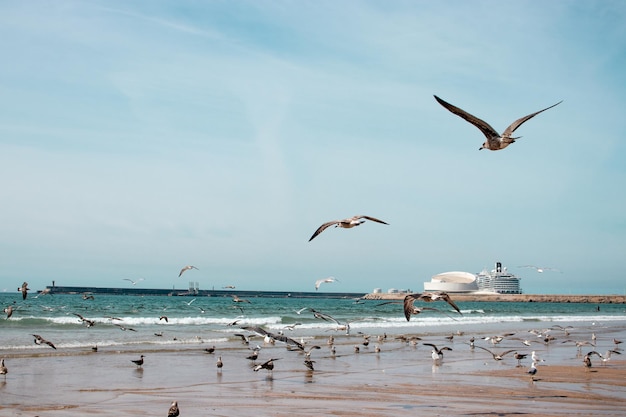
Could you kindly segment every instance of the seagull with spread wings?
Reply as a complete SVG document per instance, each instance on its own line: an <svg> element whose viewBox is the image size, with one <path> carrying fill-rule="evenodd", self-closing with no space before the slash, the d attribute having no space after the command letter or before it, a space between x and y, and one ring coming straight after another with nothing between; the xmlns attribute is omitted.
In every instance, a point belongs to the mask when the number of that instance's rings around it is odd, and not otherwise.
<svg viewBox="0 0 626 417"><path fill-rule="evenodd" d="M403 306L404 304L404 310L405 318L409 321L412 314L416 314L414 312L415 308L413 304L415 300L421 300L427 302L431 302L439 300L445 301L451 306L460 314L462 314L460 310L456 304L452 300L448 294L444 292L426 292L420 293L409 294L405 296Z"/></svg>
<svg viewBox="0 0 626 417"><path fill-rule="evenodd" d="M131 279L127 278L122 279L124 280L128 280L126 281L132 282L130 283L134 286L139 282L144 280L144 278L140 278L135 281Z"/></svg>
<svg viewBox="0 0 626 417"><path fill-rule="evenodd" d="M517 128L530 119L542 112L558 105L561 101L551 106L518 119L508 126L501 135L485 121L443 100L435 95L434 96L438 103L451 112L477 127L484 135L487 139L479 149L488 149L494 151L503 149L520 138L511 136Z"/></svg>
<svg viewBox="0 0 626 417"><path fill-rule="evenodd" d="M505 351L501 353L494 352L490 350L480 346L474 346L477 348L484 350L488 352L492 355L494 360L499 361L503 360L503 357L509 353L514 352L515 352L515 349Z"/></svg>
<svg viewBox="0 0 626 417"><path fill-rule="evenodd" d="M317 291L322 283L332 283L338 281L336 282L340 281L332 276L329 277L324 279L320 279L315 282L315 290Z"/></svg>
<svg viewBox="0 0 626 417"><path fill-rule="evenodd" d="M194 269L198 270L198 268L192 265L188 265L186 266L185 266L181 269L179 274L178 277L181 277L183 273L187 271L187 270Z"/></svg>
<svg viewBox="0 0 626 417"><path fill-rule="evenodd" d="M27 297L27 293L30 289L28 288L28 284L27 282L23 282L22 286L16 289L22 293L23 300L25 300Z"/></svg>
<svg viewBox="0 0 626 417"><path fill-rule="evenodd" d="M309 242L329 227L333 226L343 228L352 228L358 226L362 224L367 220L389 225L386 222L369 216L363 215L357 215L350 218L339 220L330 221L323 224L316 230L309 240Z"/></svg>

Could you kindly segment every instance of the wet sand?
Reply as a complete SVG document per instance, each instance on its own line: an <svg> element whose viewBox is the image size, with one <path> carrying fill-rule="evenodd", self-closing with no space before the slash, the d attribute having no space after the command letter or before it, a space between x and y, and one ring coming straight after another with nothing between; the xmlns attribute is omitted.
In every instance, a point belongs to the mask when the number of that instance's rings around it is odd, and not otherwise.
<svg viewBox="0 0 626 417"><path fill-rule="evenodd" d="M389 336L381 345L381 353L374 353L375 335L367 348L362 345L362 335L335 335L337 353L333 357L326 343L326 335L306 340L307 346L318 345L322 348L311 353L317 369L310 371L303 365L304 353L286 350L284 343L263 347L256 363L277 357L274 372L252 370L248 347L235 339L217 346L214 354L203 353L204 345L175 347L167 349L144 346L134 346L120 350L113 349L56 351L42 348L32 352L1 352L9 369L6 381L0 376L0 416L165 416L172 400L178 400L182 416L231 416L235 415L288 416L350 415L371 416L408 414L432 416L503 416L512 415L553 416L626 415L626 355L616 355L605 365L594 355L592 369L583 367L582 355L592 349L585 347L580 354L564 334L548 345L536 343L527 348L517 339L510 337L494 348L484 340L478 338L476 344L500 352L510 349L529 354L534 349L544 359L533 381L527 373L531 359L524 359L520 368L511 353L498 362L481 349L471 350L467 342L471 335L458 335L450 342L441 335L422 335L422 340L414 346ZM597 350L603 353L613 345L612 339L626 336L625 328L621 327L599 337ZM441 364L435 365L430 357L430 348L423 341L452 347ZM224 362L223 372L218 373L215 363L220 354ZM145 354L145 364L139 369L132 361ZM360 353L353 352L356 344L360 345ZM258 337L252 344L263 343Z"/></svg>

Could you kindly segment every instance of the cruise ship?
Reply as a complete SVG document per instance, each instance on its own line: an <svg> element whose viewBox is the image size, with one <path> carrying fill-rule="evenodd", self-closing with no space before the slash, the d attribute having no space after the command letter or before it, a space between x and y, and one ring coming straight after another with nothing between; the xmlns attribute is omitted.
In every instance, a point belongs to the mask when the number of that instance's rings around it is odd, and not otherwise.
<svg viewBox="0 0 626 417"><path fill-rule="evenodd" d="M496 262L495 269L488 271L485 269L476 275L478 288L479 292L483 292L505 294L522 294L522 290L520 286L520 278L507 271L507 268L502 266L501 262Z"/></svg>
<svg viewBox="0 0 626 417"><path fill-rule="evenodd" d="M503 267L501 262L496 262L495 269L488 271L485 269L481 272L476 274L467 272L456 271L446 272L432 276L430 281L424 283L424 291L429 292L435 292L440 291L452 293L479 293L502 294L522 294L522 290L520 286L520 278L507 271L506 267Z"/></svg>

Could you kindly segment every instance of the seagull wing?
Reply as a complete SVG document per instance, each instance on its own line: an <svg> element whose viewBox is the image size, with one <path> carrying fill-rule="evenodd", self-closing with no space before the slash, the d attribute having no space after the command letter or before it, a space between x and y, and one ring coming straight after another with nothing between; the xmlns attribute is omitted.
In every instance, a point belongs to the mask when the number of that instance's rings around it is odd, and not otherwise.
<svg viewBox="0 0 626 417"><path fill-rule="evenodd" d="M409 321L412 313L413 311L413 304L415 300L421 296L421 294L409 294L405 296L403 304L404 312L405 317L407 321Z"/></svg>
<svg viewBox="0 0 626 417"><path fill-rule="evenodd" d="M448 303L451 306L460 314L462 314L458 306L455 304L447 293L441 293L440 295L442 299Z"/></svg>
<svg viewBox="0 0 626 417"><path fill-rule="evenodd" d="M372 221L388 225L386 222L376 218L369 216L363 215L359 215L361 216L355 216L358 218L363 218Z"/></svg>
<svg viewBox="0 0 626 417"><path fill-rule="evenodd" d="M488 352L495 358L496 354L490 350L481 346L475 346L475 348L478 348L484 350Z"/></svg>
<svg viewBox="0 0 626 417"><path fill-rule="evenodd" d="M449 103L448 103L435 95L435 99L445 108L454 114L464 119L478 128L488 139L499 138L500 136L498 132L486 122Z"/></svg>
<svg viewBox="0 0 626 417"><path fill-rule="evenodd" d="M316 230L309 240L309 242L315 238L315 237L321 233L326 229L331 226L339 223L341 221L331 221L323 224Z"/></svg>
<svg viewBox="0 0 626 417"><path fill-rule="evenodd" d="M554 107L562 102L561 100L560 102L541 110L528 115L518 119L512 123L509 127L507 127L502 136L505 137L509 136L519 127L524 123L538 114L553 107Z"/></svg>
<svg viewBox="0 0 626 417"><path fill-rule="evenodd" d="M512 352L513 352L517 351L513 349L514 350L508 350L504 352L503 351L500 355L500 357L503 357L508 354Z"/></svg>
<svg viewBox="0 0 626 417"><path fill-rule="evenodd" d="M423 343L423 345L429 346L433 347L436 352L439 352L440 351L436 345L431 343Z"/></svg>

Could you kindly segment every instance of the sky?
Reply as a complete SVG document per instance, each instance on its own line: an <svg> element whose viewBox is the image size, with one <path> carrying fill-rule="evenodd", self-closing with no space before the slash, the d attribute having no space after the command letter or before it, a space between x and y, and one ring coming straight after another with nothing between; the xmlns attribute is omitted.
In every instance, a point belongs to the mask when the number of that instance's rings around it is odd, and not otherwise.
<svg viewBox="0 0 626 417"><path fill-rule="evenodd" d="M371 292L374 288L420 291L433 275L448 271L480 272L499 261L520 278L525 294L626 294L626 4L622 1L251 1L0 1L0 290L13 291L25 280L34 291L52 285L122 287L137 279L144 288L187 288L191 280L204 290L232 285L241 290L314 291L314 281L333 275L339 282L323 285L319 291ZM485 138L478 129L439 105L433 94L485 120L501 133L515 119L563 101L527 122L514 133L523 137L502 151L479 150ZM353 229L329 228L309 243L310 236L322 223L363 214L389 222L389 226L369 221ZM519 266L532 264L561 270L541 273ZM177 276L185 264L199 268Z"/></svg>

